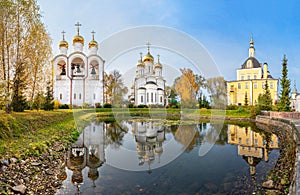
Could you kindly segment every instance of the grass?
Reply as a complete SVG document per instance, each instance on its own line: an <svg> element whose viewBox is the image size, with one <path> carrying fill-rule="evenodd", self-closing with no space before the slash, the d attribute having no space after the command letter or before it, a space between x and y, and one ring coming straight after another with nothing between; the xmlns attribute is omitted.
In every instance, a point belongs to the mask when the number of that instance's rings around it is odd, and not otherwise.
<svg viewBox="0 0 300 195"><path fill-rule="evenodd" d="M77 132L73 116L73 112L69 110L65 110L63 111L55 111L51 112L39 111L28 111L21 113L17 113L7 114L3 112L0 112L0 138L1 136L0 145L0 158L13 156L19 158L25 158L29 155L38 155L40 154L56 142L72 143L76 140L79 135L74 132Z"/></svg>
<svg viewBox="0 0 300 195"><path fill-rule="evenodd" d="M198 119L201 116L223 116L226 112L226 117L233 118L249 118L250 114L250 111L244 109L223 111L206 109L176 109L154 108L132 108L128 109L108 108L101 108L99 109L87 109L83 110L79 109L70 110L44 111L27 111L19 113L14 112L10 114L7 114L0 110L0 159L7 156L12 156L24 158L29 155L38 155L57 142L62 142L66 144L69 144L75 141L79 135L78 129L81 129L92 120L105 121L114 121L116 116L125 119L135 117L148 117L160 119L174 120L172 121L180 120L182 115Z"/></svg>

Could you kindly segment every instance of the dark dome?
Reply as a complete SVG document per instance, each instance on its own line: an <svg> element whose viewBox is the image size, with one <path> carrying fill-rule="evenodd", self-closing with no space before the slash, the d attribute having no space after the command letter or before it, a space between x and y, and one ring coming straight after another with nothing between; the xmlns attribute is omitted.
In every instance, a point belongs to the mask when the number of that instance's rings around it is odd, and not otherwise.
<svg viewBox="0 0 300 195"><path fill-rule="evenodd" d="M252 67L248 67L251 68L260 68L261 66L261 65L257 59L253 57L249 57L243 64L241 67L243 69L247 69L247 67L248 69L247 64L249 60L252 62Z"/></svg>
<svg viewBox="0 0 300 195"><path fill-rule="evenodd" d="M152 84L157 85L154 81L149 81L145 84Z"/></svg>

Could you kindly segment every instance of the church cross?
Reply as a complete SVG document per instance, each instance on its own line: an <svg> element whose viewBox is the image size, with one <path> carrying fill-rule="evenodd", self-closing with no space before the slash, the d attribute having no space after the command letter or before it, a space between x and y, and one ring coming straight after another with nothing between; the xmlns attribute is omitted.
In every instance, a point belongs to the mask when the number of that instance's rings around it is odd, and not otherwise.
<svg viewBox="0 0 300 195"><path fill-rule="evenodd" d="M147 45L148 51L149 54L150 52L150 45L151 45L149 41L148 41L146 45Z"/></svg>
<svg viewBox="0 0 300 195"><path fill-rule="evenodd" d="M140 57L142 61L142 52L140 52Z"/></svg>
<svg viewBox="0 0 300 195"><path fill-rule="evenodd" d="M65 39L64 34L67 32L63 31L61 32L63 36L63 42Z"/></svg>
<svg viewBox="0 0 300 195"><path fill-rule="evenodd" d="M81 27L82 25L78 22L74 25L77 26L77 32L79 36L80 25Z"/></svg>
<svg viewBox="0 0 300 195"><path fill-rule="evenodd" d="M161 62L159 61L160 59L160 55L158 53L157 57L158 55L158 62Z"/></svg>
<svg viewBox="0 0 300 195"><path fill-rule="evenodd" d="M90 33L92 33L92 40L94 40L94 35L96 32L94 30Z"/></svg>

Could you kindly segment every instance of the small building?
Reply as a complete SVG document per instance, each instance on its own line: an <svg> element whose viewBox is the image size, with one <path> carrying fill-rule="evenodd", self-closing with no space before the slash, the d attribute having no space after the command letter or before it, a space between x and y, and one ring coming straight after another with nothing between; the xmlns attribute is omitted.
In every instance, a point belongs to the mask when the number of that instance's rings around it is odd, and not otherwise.
<svg viewBox="0 0 300 195"><path fill-rule="evenodd" d="M142 53L140 53L140 58L136 66L136 75L134 79L133 84L131 88L131 93L129 96L129 102L135 105L158 105L162 106L165 105L165 81L162 75L163 66L160 61L160 57L158 54L157 63L154 63L154 57L150 53L150 45L148 42L148 51L146 55L142 58Z"/></svg>
<svg viewBox="0 0 300 195"><path fill-rule="evenodd" d="M59 101L62 104L67 104L80 106L85 103L93 106L96 102L97 103L103 104L103 81L104 65L104 61L98 54L98 44L94 38L94 32L92 32L92 39L88 45L88 52L87 54L83 52L83 49L85 41L83 37L80 35L79 28L80 24L78 23L75 25L78 27L77 32L72 41L73 45L73 51L68 55L69 45L65 39L63 31L63 39L59 45L59 49L60 53L54 57L53 61L54 87L54 99Z"/></svg>
<svg viewBox="0 0 300 195"><path fill-rule="evenodd" d="M299 112L300 110L300 93L297 92L296 83L295 81L294 85L291 95L291 100L290 98L292 112L293 111Z"/></svg>
<svg viewBox="0 0 300 195"><path fill-rule="evenodd" d="M258 102L258 98L259 94L263 94L266 81L268 84L271 95L273 104L275 104L278 99L278 79L273 78L270 73L268 69L268 63L261 64L255 57L255 53L254 42L252 37L250 41L250 46L248 50L249 56L241 66L241 68L236 71L237 76L236 80L231 81L227 81L227 89L228 105L244 105L246 96L248 100L248 105L256 105Z"/></svg>

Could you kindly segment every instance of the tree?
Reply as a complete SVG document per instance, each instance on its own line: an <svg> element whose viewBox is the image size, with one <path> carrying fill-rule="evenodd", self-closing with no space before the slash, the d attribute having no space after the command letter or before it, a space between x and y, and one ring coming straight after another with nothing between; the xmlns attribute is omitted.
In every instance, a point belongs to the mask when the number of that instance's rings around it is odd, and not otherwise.
<svg viewBox="0 0 300 195"><path fill-rule="evenodd" d="M51 68L49 58L51 55L51 40L42 21L39 7L36 0L1 0L0 5L0 80L6 81L6 90L7 94L17 95L20 92L15 92L16 83L15 82L16 75L21 62L23 71L27 76L25 83L28 90L22 94L26 100L29 100L31 106L36 93L46 87L46 78L43 72L50 72ZM11 101L6 101L7 112L9 112Z"/></svg>
<svg viewBox="0 0 300 195"><path fill-rule="evenodd" d="M245 94L244 105L247 106L248 106L248 102L247 91Z"/></svg>
<svg viewBox="0 0 300 195"><path fill-rule="evenodd" d="M213 108L224 109L226 108L227 101L226 82L223 77L215 77L207 79L206 86L207 89L210 94L210 100Z"/></svg>
<svg viewBox="0 0 300 195"><path fill-rule="evenodd" d="M268 83L267 79L264 86L264 90L263 94L259 94L258 99L258 105L261 111L262 110L272 110L272 99L268 84Z"/></svg>
<svg viewBox="0 0 300 195"><path fill-rule="evenodd" d="M48 82L47 86L47 90L45 96L46 94L44 105L44 110L49 111L54 109L54 104L53 89L50 84L50 82Z"/></svg>
<svg viewBox="0 0 300 195"><path fill-rule="evenodd" d="M177 96L178 96L174 87L175 86L166 86L165 89L165 97L169 98L168 99L167 105L171 107L174 105L176 106L177 104Z"/></svg>
<svg viewBox="0 0 300 195"><path fill-rule="evenodd" d="M26 89L26 79L27 75L26 75L24 63L20 62L17 67L14 80L13 83L13 96L11 105L14 111L19 112L23 112L25 109L27 104L26 102L26 98L24 94L24 93Z"/></svg>
<svg viewBox="0 0 300 195"><path fill-rule="evenodd" d="M280 99L278 105L278 110L281 111L291 111L290 102L290 81L288 78L287 60L285 54L282 63L282 76L280 79L281 90L280 93Z"/></svg>
<svg viewBox="0 0 300 195"><path fill-rule="evenodd" d="M113 70L110 74L104 73L104 86L105 92L104 90L105 96L105 102L108 103L115 104L119 104L123 102L123 95L127 93L128 91L128 90L126 86L125 87L123 81L122 76L118 70Z"/></svg>
<svg viewBox="0 0 300 195"><path fill-rule="evenodd" d="M43 94L44 93L38 92L40 93L37 93L34 99L33 103L32 108L38 110L38 111L42 108L45 103L45 98Z"/></svg>
<svg viewBox="0 0 300 195"><path fill-rule="evenodd" d="M174 80L174 87L176 91L180 96L181 100L181 104L185 107L195 107L197 101L199 101L199 94L200 88L204 86L205 78L200 75L194 74L192 70L190 69L185 69L180 69L181 73L182 71L182 76Z"/></svg>

